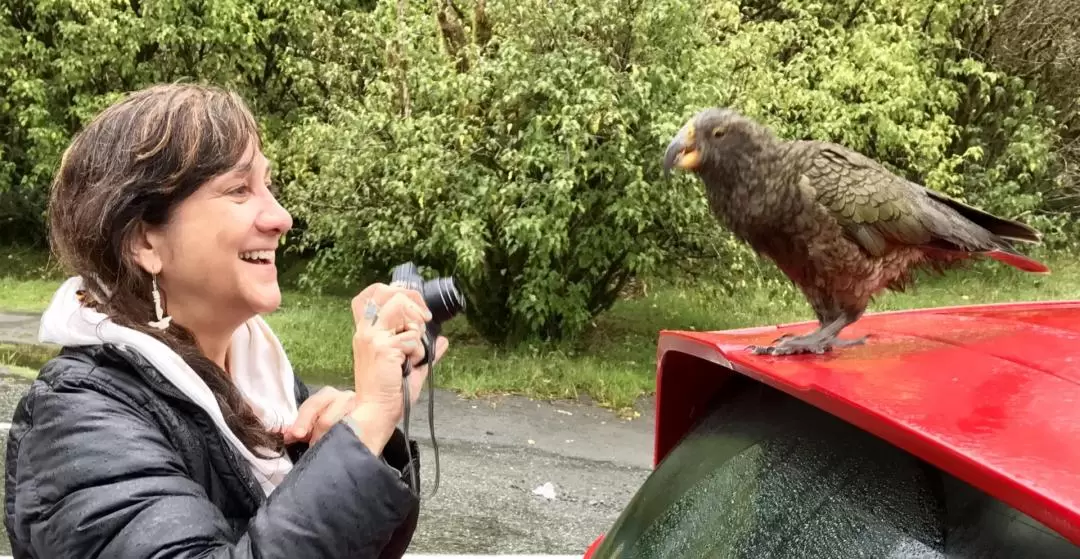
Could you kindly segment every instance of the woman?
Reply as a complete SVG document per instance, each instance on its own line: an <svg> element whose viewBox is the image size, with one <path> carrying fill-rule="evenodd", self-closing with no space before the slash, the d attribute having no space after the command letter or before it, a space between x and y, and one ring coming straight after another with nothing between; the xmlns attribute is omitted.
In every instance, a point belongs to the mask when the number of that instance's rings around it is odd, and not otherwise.
<svg viewBox="0 0 1080 559"><path fill-rule="evenodd" d="M422 360L421 329L430 314L416 293L383 285L367 287L351 302L356 331L339 334L352 336L355 391L322 390L311 396L294 374L280 343L259 315L275 310L281 302L274 261L276 247L292 223L271 190L270 170L253 117L237 95L204 85L167 85L141 90L105 110L77 135L64 154L50 195L49 220L53 249L74 276L60 287L42 318L41 340L64 346L61 354L46 365L14 413L7 451L6 524L15 557L129 558L146 557L383 557L403 555L415 527L419 503L407 483L405 439L395 427L403 412L401 366L404 359ZM414 402L428 371L421 366L410 377ZM437 340L436 360L446 351L446 339Z"/></svg>

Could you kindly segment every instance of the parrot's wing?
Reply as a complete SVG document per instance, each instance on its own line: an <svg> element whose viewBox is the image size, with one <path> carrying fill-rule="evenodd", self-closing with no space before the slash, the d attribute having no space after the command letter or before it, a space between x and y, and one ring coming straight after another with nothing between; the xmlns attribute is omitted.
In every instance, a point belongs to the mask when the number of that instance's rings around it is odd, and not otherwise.
<svg viewBox="0 0 1080 559"><path fill-rule="evenodd" d="M996 216L953 199L896 175L877 162L851 149L825 142L802 142L802 153L808 158L803 168L818 201L839 223L849 238L872 255L880 256L889 251L890 246L905 245L949 250L972 251L1010 250L1010 242L1038 243L1042 239L1040 233L1026 224Z"/></svg>
<svg viewBox="0 0 1080 559"><path fill-rule="evenodd" d="M850 149L824 142L813 142L813 149L805 150L808 159L803 171L815 193L817 201L838 221L850 239L876 257L886 253L891 245L932 245L936 239L935 227L928 212L925 189L894 174L878 163Z"/></svg>

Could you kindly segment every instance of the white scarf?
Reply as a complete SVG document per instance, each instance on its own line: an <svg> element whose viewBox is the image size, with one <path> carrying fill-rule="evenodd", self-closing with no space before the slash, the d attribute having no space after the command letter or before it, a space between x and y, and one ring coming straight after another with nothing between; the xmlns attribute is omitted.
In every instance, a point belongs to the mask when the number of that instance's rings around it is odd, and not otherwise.
<svg viewBox="0 0 1080 559"><path fill-rule="evenodd" d="M269 495L293 467L288 457L261 459L252 454L227 426L216 400L206 384L177 353L161 342L141 332L116 324L105 315L80 304L75 293L84 285L81 277L72 277L65 281L54 295L49 306L43 314L39 331L39 341L66 346L100 345L108 342L137 351L149 361L167 380L208 413L224 437L249 464L253 474L259 481L265 494ZM282 346L265 321L257 315L237 329L233 336L229 352L229 368L234 383L268 428L287 427L296 419L297 411L294 390L294 373Z"/></svg>

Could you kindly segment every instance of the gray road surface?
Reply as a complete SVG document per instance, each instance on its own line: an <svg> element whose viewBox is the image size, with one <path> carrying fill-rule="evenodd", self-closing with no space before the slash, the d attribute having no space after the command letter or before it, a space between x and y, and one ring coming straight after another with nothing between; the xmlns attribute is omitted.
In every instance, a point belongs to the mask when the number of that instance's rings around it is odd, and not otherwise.
<svg viewBox="0 0 1080 559"><path fill-rule="evenodd" d="M648 474L652 447L652 407L646 403L640 418L632 421L620 420L607 411L574 403L541 403L522 398L467 400L445 392L435 393L436 438L441 452L441 479L438 493L423 504L419 528L410 551L414 553L483 554L509 553L580 554L597 535L607 529ZM426 391L410 423L410 436L421 442L423 467L421 474L427 494L434 476L434 461L428 433ZM12 411L28 383L3 372L0 365L0 421L10 421ZM555 488L555 499L534 495L533 490L549 481ZM11 553L6 537L0 539L0 555ZM0 432L5 447L7 432Z"/></svg>
<svg viewBox="0 0 1080 559"><path fill-rule="evenodd" d="M39 324L39 315L35 313L22 313L0 312L0 342L4 342L24 344L36 344Z"/></svg>

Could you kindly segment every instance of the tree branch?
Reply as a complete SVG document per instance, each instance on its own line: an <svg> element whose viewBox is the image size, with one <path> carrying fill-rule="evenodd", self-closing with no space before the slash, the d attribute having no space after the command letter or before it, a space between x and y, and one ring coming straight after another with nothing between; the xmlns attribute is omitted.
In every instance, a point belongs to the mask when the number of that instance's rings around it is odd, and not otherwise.
<svg viewBox="0 0 1080 559"><path fill-rule="evenodd" d="M405 16L407 0L397 0L396 5L397 10L396 27L396 45L399 75L399 92L401 107L401 113L404 119L411 117L411 99L407 81L408 77L408 66L404 33L406 28Z"/></svg>

